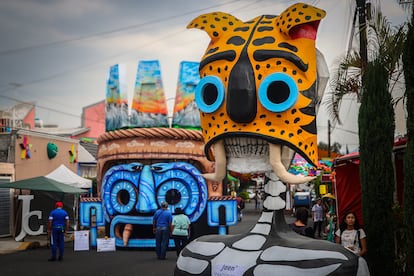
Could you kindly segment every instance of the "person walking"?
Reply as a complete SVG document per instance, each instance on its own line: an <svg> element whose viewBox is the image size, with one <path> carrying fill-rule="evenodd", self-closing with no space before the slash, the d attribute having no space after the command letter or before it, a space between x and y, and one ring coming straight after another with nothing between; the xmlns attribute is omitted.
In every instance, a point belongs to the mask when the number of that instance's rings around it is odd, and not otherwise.
<svg viewBox="0 0 414 276"><path fill-rule="evenodd" d="M162 260L166 260L166 252L168 247L172 222L172 215L168 208L168 202L161 202L161 208L156 211L153 217L153 233L155 234L156 244L156 248L155 248L158 259Z"/></svg>
<svg viewBox="0 0 414 276"><path fill-rule="evenodd" d="M344 217L341 223L339 229L335 233L335 239L336 243L340 244L351 251L360 256L364 256L367 253L366 235L363 228L359 224L358 220L354 212L347 212Z"/></svg>
<svg viewBox="0 0 414 276"><path fill-rule="evenodd" d="M190 230L190 223L191 223L188 217L181 208L177 207L175 210L175 216L173 217L172 224L172 236L174 240L176 252L176 253L178 257L181 251L187 244L189 240Z"/></svg>
<svg viewBox="0 0 414 276"><path fill-rule="evenodd" d="M236 199L237 203L237 207L238 221L241 221L243 217L243 213L242 211L245 207L245 203L243 199L240 195L237 195Z"/></svg>
<svg viewBox="0 0 414 276"><path fill-rule="evenodd" d="M51 211L51 212L48 218L48 226L47 231L48 235L51 239L51 245L52 257L47 261L56 261L57 249L59 249L59 255L58 259L60 262L63 258L64 252L64 239L65 233L69 228L69 216L67 212L63 208L63 203L59 201L55 203L55 209Z"/></svg>
<svg viewBox="0 0 414 276"><path fill-rule="evenodd" d="M321 198L317 198L316 200L316 204L312 207L312 211L313 227L313 231L316 236L317 231L318 233L318 237L321 238L322 232L322 226L324 219L324 209L322 205L322 201Z"/></svg>
<svg viewBox="0 0 414 276"><path fill-rule="evenodd" d="M260 210L261 202L261 197L260 192L256 190L255 193L255 198L254 196L255 202L255 210Z"/></svg>

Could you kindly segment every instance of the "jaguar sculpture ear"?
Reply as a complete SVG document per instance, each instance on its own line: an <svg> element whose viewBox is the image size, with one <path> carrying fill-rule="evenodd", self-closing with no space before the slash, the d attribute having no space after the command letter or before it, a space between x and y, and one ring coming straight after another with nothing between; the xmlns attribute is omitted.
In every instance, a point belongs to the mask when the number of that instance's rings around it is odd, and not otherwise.
<svg viewBox="0 0 414 276"><path fill-rule="evenodd" d="M303 3L298 3L291 6L280 14L276 21L276 25L279 29L281 33L283 33L293 39L305 38L315 40L320 20L324 18L326 14L325 11L307 4Z"/></svg>
<svg viewBox="0 0 414 276"><path fill-rule="evenodd" d="M214 12L212 13L204 14L197 17L190 22L187 26L188 29L195 28L199 28L197 29L203 30L208 34L212 41L218 40L228 29L232 29L240 23L242 23L242 21L230 14L225 13L221 12Z"/></svg>

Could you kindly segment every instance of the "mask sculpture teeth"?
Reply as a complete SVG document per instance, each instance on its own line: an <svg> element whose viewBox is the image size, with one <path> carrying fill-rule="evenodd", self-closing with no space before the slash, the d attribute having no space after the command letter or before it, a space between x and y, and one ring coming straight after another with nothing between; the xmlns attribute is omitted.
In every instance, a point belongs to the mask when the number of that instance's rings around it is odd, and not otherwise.
<svg viewBox="0 0 414 276"><path fill-rule="evenodd" d="M282 162L282 149L280 145L276 145L269 143L257 142L262 140L243 138L235 138L231 139L221 140L212 145L215 158L215 172L213 173L204 174L203 176L207 179L215 181L220 181L226 176L227 169L232 170L234 165L236 167L235 171L243 173L251 172L253 166L258 166L254 171L260 171L260 167L264 171L273 170L275 173L283 182L293 184L299 184L306 183L316 178L314 177L303 177L294 175L288 172ZM248 163L239 166L235 165L236 160L243 160Z"/></svg>

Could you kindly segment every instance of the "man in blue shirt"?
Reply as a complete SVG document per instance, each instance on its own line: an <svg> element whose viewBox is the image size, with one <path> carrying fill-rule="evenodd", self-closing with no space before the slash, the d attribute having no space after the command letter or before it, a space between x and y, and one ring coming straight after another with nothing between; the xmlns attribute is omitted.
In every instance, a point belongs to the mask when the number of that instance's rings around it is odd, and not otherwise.
<svg viewBox="0 0 414 276"><path fill-rule="evenodd" d="M55 205L55 209L51 211L48 220L48 235L51 235L51 243L52 257L47 261L56 261L57 248L59 248L59 255L58 259L60 262L63 258L64 248L64 233L68 230L69 226L69 218L68 213L63 209L63 203L59 201Z"/></svg>
<svg viewBox="0 0 414 276"><path fill-rule="evenodd" d="M171 231L172 215L168 208L168 202L161 202L161 208L156 211L153 217L153 231L155 235L156 243L156 248L155 248L158 259L164 260L166 257L166 252L168 247L170 234Z"/></svg>

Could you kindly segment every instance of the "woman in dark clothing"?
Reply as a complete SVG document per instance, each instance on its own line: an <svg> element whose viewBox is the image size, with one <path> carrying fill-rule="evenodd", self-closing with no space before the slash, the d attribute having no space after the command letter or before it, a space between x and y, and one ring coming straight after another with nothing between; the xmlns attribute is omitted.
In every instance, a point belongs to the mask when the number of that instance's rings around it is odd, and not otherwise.
<svg viewBox="0 0 414 276"><path fill-rule="evenodd" d="M296 211L296 220L294 223L290 224L291 229L297 233L301 235L306 236L313 238L314 237L314 233L312 228L307 226L307 222L309 217L309 213L307 209L304 207L298 207Z"/></svg>

